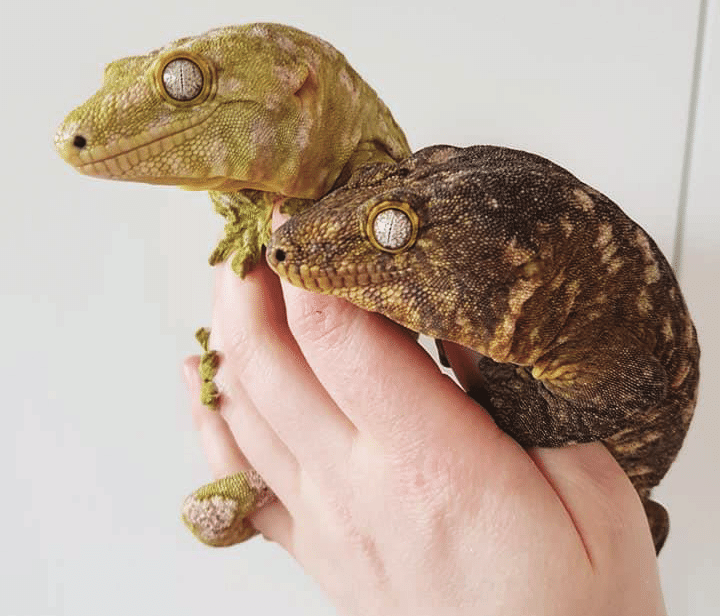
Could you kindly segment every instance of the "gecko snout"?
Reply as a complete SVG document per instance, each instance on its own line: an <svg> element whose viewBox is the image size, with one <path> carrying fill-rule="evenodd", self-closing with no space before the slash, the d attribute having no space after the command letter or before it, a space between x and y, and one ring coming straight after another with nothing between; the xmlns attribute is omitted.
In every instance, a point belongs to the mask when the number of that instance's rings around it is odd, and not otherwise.
<svg viewBox="0 0 720 616"><path fill-rule="evenodd" d="M66 123L59 127L54 137L55 148L63 159L75 167L78 167L90 159L87 159L88 153L91 148L89 135L82 127L69 125ZM79 158L82 154L83 158Z"/></svg>

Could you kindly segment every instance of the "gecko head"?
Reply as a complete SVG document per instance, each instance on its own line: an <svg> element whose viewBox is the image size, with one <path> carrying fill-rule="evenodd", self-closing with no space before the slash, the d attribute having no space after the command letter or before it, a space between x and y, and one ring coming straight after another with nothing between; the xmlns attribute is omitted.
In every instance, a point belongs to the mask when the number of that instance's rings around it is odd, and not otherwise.
<svg viewBox="0 0 720 616"><path fill-rule="evenodd" d="M444 161L449 151L456 154L460 149L438 146L421 152L397 165L371 165L360 170L345 187L334 191L310 208L293 217L275 231L267 248L267 259L273 270L294 285L313 291L342 297L368 310L379 312L411 329L431 335L441 334L454 326L463 310L472 311L471 299L466 292L472 286L475 270L472 238L459 244L455 240L483 230L473 227L472 210L463 196L464 174L452 164L423 164L433 157Z"/></svg>
<svg viewBox="0 0 720 616"><path fill-rule="evenodd" d="M55 146L62 157L83 174L113 179L180 186L191 189L235 190L249 188L287 194L288 178L298 176L298 144L303 138L304 127L311 125L306 116L315 112L316 74L299 50L320 39L288 27L271 24L255 24L216 29L200 36L181 39L148 54L115 61L107 66L102 86L97 93L67 116L55 135ZM340 55L328 45L317 45L324 53ZM316 197L320 195L288 194L297 197Z"/></svg>

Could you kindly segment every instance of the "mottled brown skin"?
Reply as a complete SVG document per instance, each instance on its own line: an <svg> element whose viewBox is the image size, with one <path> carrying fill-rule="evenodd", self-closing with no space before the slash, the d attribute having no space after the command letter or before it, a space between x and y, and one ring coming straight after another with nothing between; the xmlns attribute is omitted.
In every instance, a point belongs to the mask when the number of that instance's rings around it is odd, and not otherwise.
<svg viewBox="0 0 720 616"><path fill-rule="evenodd" d="M369 165L353 176L349 183L285 224L274 235L268 249L268 261L277 272L299 286L343 297L363 308L381 313L412 330L468 347L481 354L477 365L482 376L468 392L490 411L498 425L524 447L551 447L601 440L627 473L644 503L658 552L669 530L666 509L649 499L650 491L665 474L680 449L695 407L699 353L694 326L671 268L652 239L613 202L560 167L534 154L491 146L464 148L437 146L421 150L401 163ZM378 248L365 224L371 208L384 201L406 203L417 215L417 239L395 255Z"/></svg>

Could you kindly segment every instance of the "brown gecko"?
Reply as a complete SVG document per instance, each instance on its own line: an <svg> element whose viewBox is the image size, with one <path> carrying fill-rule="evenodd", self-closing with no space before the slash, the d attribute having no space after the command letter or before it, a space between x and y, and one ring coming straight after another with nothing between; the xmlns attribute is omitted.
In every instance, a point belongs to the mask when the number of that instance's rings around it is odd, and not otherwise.
<svg viewBox="0 0 720 616"><path fill-rule="evenodd" d="M550 447L601 440L626 472L644 504L657 552L662 547L669 529L667 510L650 499L650 491L661 480L678 453L693 414L697 392L699 350L694 327L673 272L655 242L612 201L565 170L540 156L500 147L482 146L463 148L436 146L421 150L398 164L371 164L357 172L347 184L278 228L267 248L270 267L297 286L346 298L360 307L380 313L417 332L476 350L479 376L469 387L469 394L484 405L500 427L524 447Z"/></svg>

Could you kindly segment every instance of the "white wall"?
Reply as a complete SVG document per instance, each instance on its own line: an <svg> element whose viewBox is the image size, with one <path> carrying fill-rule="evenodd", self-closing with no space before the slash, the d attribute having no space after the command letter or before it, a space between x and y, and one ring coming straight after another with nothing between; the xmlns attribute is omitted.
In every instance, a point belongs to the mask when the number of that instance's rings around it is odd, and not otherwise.
<svg viewBox="0 0 720 616"><path fill-rule="evenodd" d="M221 226L203 194L91 180L74 173L53 153L51 137L62 116L97 88L105 61L148 50L182 35L198 33L218 25L263 20L289 23L322 36L336 45L380 93L416 148L434 143L497 143L525 148L549 156L616 200L670 252L675 230L699 0L634 1L550 0L541 3L455 2L361 2L268 0L260 4L218 0L187 5L167 0L126 0L105 5L87 0L67 0L61 3L3 5L0 32L3 61L0 246L4 354L0 359L6 425L0 443L1 477L5 495L0 517L5 534L0 565L0 614L33 616L156 613L191 614L236 608L318 616L334 613L319 592L283 552L258 540L236 549L213 551L196 544L176 518L181 496L209 478L189 420L179 367L181 357L197 351L191 333L210 318L211 272L205 261ZM715 319L720 262L719 219L715 189L720 138L720 17L717 1L711 3L685 242L683 280L703 346L703 387L695 424L678 462L657 494L671 511L673 530L660 562L669 613L711 616L720 604L717 455L720 391L712 372L720 367L720 330Z"/></svg>
<svg viewBox="0 0 720 616"><path fill-rule="evenodd" d="M667 592L667 603L671 614L716 614L720 605L720 531L718 525L720 506L720 412L720 383L715 375L720 367L720 332L718 304L720 300L720 203L718 196L718 181L720 177L720 3L710 0L705 40L688 196L688 208L684 231L683 258L680 267L682 285L697 328L701 347L701 384L697 410L684 448L678 460L657 492L658 499L670 504L672 529L667 548L659 561Z"/></svg>

